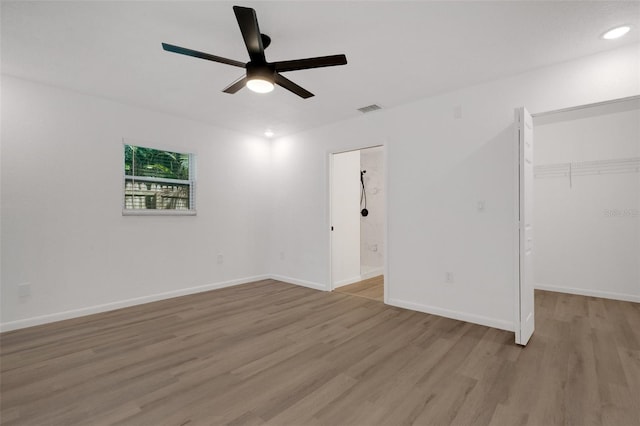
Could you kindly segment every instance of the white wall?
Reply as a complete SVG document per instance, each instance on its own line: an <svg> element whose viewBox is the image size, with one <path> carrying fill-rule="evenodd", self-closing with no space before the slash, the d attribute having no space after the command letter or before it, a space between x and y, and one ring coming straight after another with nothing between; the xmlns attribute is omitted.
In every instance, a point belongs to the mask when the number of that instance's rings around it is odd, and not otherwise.
<svg viewBox="0 0 640 426"><path fill-rule="evenodd" d="M456 91L273 141L270 161L268 144L203 124L8 77L2 76L1 243L1 318L4 329L18 327L260 277L266 274L295 283L325 290L329 288L329 153L385 144L387 223L387 301L392 304L506 329L514 329L515 204L513 108L524 104L534 113L640 94L638 46L631 46L505 79ZM198 154L198 217L121 217L122 137L181 147ZM33 295L20 299L16 285L30 281ZM454 272L454 284L444 284L444 271ZM177 261L168 247L181 245L181 257ZM485 212L475 210L478 200L486 201ZM217 253L225 255L222 266L215 263ZM459 106L463 117L454 120L454 109Z"/></svg>
<svg viewBox="0 0 640 426"><path fill-rule="evenodd" d="M384 151L382 146L360 150L360 168L367 171L364 175L364 182L366 191L367 209L369 213L367 216L360 216L361 239L360 244L360 271L362 280L383 274L384 262L384 223L385 219L384 180L383 159Z"/></svg>
<svg viewBox="0 0 640 426"><path fill-rule="evenodd" d="M535 165L539 167L534 189L535 264L535 278L538 288L602 297L607 297L640 302L640 175L637 168L640 161L640 99L548 115L534 120L535 142ZM582 175L579 168L574 167L581 162L614 160L619 159L637 160L634 167L619 169L622 173L607 173L606 163L599 174L596 170L587 175ZM573 176L554 176L542 173L544 165L574 164Z"/></svg>
<svg viewBox="0 0 640 426"><path fill-rule="evenodd" d="M386 144L388 226L386 279L389 303L509 330L513 329L515 316L516 232L514 220L516 204L514 108L523 105L534 113L640 94L638 46L630 46L501 80L460 90L391 109L378 111L353 119L274 141L273 183L277 191L273 204L272 245L293 255L282 260L272 259L272 272L316 288L328 288L329 272L328 200L327 195L328 181L327 152ZM453 272L454 283L445 284L445 272ZM478 201L485 201L483 213L476 210ZM455 107L460 107L462 118L454 118ZM294 214L302 208L307 214Z"/></svg>
<svg viewBox="0 0 640 426"><path fill-rule="evenodd" d="M361 238L360 227L360 151L351 151L333 155L331 200L332 240L332 279L334 288L339 287L360 281L360 242Z"/></svg>
<svg viewBox="0 0 640 426"><path fill-rule="evenodd" d="M2 239L1 292L1 318L3 329L21 327L248 280L266 274L270 214L268 206L270 148L267 142L187 120L2 75L1 227ZM197 217L148 217L122 216L122 137L197 153ZM19 297L17 284L31 282L31 297ZM217 254L223 254L223 264L216 264Z"/></svg>

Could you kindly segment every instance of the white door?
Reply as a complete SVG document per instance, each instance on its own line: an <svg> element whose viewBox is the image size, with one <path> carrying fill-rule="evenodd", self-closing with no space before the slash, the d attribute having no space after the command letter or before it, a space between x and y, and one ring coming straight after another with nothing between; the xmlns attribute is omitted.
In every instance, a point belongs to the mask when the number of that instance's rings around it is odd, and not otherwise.
<svg viewBox="0 0 640 426"><path fill-rule="evenodd" d="M332 289L359 281L360 277L360 151L332 154L331 187L331 261Z"/></svg>
<svg viewBox="0 0 640 426"><path fill-rule="evenodd" d="M515 113L518 138L519 157L519 279L517 291L519 295L519 312L516 329L516 344L526 345L534 331L535 320L534 313L533 251L533 127L532 117L525 108L517 108Z"/></svg>

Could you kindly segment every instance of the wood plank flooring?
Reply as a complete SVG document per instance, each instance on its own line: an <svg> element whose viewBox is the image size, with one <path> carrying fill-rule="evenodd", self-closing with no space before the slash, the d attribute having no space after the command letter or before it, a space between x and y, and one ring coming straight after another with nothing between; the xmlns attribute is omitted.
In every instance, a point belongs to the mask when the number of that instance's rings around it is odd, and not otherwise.
<svg viewBox="0 0 640 426"><path fill-rule="evenodd" d="M340 287L339 287L333 291L343 293L379 301L382 302L384 299L384 276L381 275L376 277Z"/></svg>
<svg viewBox="0 0 640 426"><path fill-rule="evenodd" d="M328 293L270 280L258 282L0 334L1 392L1 421L3 425L443 425L597 425L631 426L640 424L640 304L545 292L536 292L536 332L527 348L515 346L513 333L393 307L367 299L334 292Z"/></svg>

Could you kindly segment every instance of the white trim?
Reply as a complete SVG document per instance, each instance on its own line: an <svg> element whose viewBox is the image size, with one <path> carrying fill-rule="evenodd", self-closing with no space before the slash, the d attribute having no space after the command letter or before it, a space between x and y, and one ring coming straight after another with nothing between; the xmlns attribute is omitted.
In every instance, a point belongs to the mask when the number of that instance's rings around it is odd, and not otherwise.
<svg viewBox="0 0 640 426"><path fill-rule="evenodd" d="M259 275L216 283L182 289L129 299L98 305L66 311L29 318L1 323L0 324L0 331L3 332L70 319L114 310L172 298L187 295L258 281L271 278L269 275Z"/></svg>
<svg viewBox="0 0 640 426"><path fill-rule="evenodd" d="M167 209L122 209L122 216L197 216L197 210L189 210Z"/></svg>
<svg viewBox="0 0 640 426"><path fill-rule="evenodd" d="M326 228L328 231L328 264L329 278L328 276L329 284L327 290L332 291L335 287L333 280L333 242L333 231L332 226L333 219L332 215L333 181L334 155L330 150L325 157L325 169L328 173L328 178L326 181L326 205L325 214Z"/></svg>
<svg viewBox="0 0 640 426"><path fill-rule="evenodd" d="M476 324L512 332L515 332L515 323L494 318L493 318L445 309L433 306L426 305L390 298L387 304L398 307L440 316Z"/></svg>
<svg viewBox="0 0 640 426"><path fill-rule="evenodd" d="M384 267L380 267L369 271L365 273L360 275L360 280L365 280L383 275L384 275Z"/></svg>
<svg viewBox="0 0 640 426"><path fill-rule="evenodd" d="M301 286L321 291L328 291L330 286L285 276L272 274L266 274L210 284L171 291L99 305L29 318L4 323L0 323L0 331L3 332L25 328L114 310L177 297L209 291L263 280L270 279ZM407 309L445 317L509 331L514 331L514 325L506 321L455 311L394 299L390 299L387 304Z"/></svg>
<svg viewBox="0 0 640 426"><path fill-rule="evenodd" d="M334 290L340 287L355 283L379 276L384 275L384 268L376 268L376 269L369 271L366 273L362 274L346 279L333 283L333 288Z"/></svg>
<svg viewBox="0 0 640 426"><path fill-rule="evenodd" d="M535 289L556 292L572 294L586 296L609 299L631 302L640 303L640 295L627 294L623 293L618 293L606 291L586 289L568 287L535 283Z"/></svg>
<svg viewBox="0 0 640 426"><path fill-rule="evenodd" d="M520 162L519 119L518 108L514 108L514 132L512 142L514 146L513 170L514 174L514 216L513 251L514 259L513 257L514 275L513 279L514 291L514 320L513 329L515 336L515 343L518 344L520 340L520 311L521 307L520 286Z"/></svg>
<svg viewBox="0 0 640 426"><path fill-rule="evenodd" d="M333 289L336 289L340 287L359 282L363 280L362 276L361 275L357 275L343 280L338 281L333 283Z"/></svg>
<svg viewBox="0 0 640 426"><path fill-rule="evenodd" d="M267 276L267 278L288 283L302 286L322 291L330 291L327 284L321 284L308 281L280 275L271 274Z"/></svg>
<svg viewBox="0 0 640 426"><path fill-rule="evenodd" d="M391 206L390 197L391 199L390 182L389 162L388 160L390 143L383 143L383 163L384 185L384 206L385 210L384 215L384 238L383 267L384 282L383 280L383 300L385 304L388 304L391 285L390 272L390 266L389 255L391 248L391 241L389 237L390 233L389 231Z"/></svg>

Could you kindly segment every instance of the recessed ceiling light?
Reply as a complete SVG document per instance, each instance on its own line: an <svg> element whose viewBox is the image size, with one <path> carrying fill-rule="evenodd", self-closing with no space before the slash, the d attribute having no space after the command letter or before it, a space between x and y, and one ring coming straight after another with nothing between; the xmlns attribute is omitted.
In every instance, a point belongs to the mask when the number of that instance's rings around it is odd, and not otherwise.
<svg viewBox="0 0 640 426"><path fill-rule="evenodd" d="M269 138L273 137L274 136L274 132L272 130L268 129L264 132L264 135Z"/></svg>
<svg viewBox="0 0 640 426"><path fill-rule="evenodd" d="M602 38L605 39L610 40L619 38L626 34L630 31L630 26L624 25L626 26L621 26L611 29L603 34Z"/></svg>

